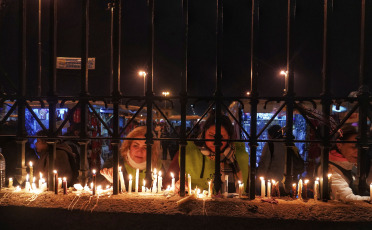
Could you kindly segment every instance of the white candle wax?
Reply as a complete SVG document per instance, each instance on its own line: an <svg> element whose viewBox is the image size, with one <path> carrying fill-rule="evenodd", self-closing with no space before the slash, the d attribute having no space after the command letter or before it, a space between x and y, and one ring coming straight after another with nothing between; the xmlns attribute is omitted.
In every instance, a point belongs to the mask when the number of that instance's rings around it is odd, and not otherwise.
<svg viewBox="0 0 372 230"><path fill-rule="evenodd" d="M370 185L370 200L372 203L372 182Z"/></svg>
<svg viewBox="0 0 372 230"><path fill-rule="evenodd" d="M319 184L319 180L318 179L313 183L315 183L314 186L314 199L317 200L318 198L318 192Z"/></svg>
<svg viewBox="0 0 372 230"><path fill-rule="evenodd" d="M208 197L210 197L211 199L212 195L212 183L211 182L213 181L208 181L208 186L209 184L208 189Z"/></svg>
<svg viewBox="0 0 372 230"><path fill-rule="evenodd" d="M225 187L224 196L227 197L228 195L228 175L225 175Z"/></svg>
<svg viewBox="0 0 372 230"><path fill-rule="evenodd" d="M42 185L43 181L42 178L42 174L40 171L39 176L40 174L39 181L39 189L42 189Z"/></svg>
<svg viewBox="0 0 372 230"><path fill-rule="evenodd" d="M126 190L126 188L124 178L122 170L121 172L121 167L119 167L119 180L121 187L121 191L119 192L125 192Z"/></svg>
<svg viewBox="0 0 372 230"><path fill-rule="evenodd" d="M129 174L129 182L128 189L128 193L131 193L132 191L132 176L133 175Z"/></svg>
<svg viewBox="0 0 372 230"><path fill-rule="evenodd" d="M268 180L267 185L267 195L269 199L271 196L271 182L272 181Z"/></svg>
<svg viewBox="0 0 372 230"><path fill-rule="evenodd" d="M35 181L32 179L34 178L33 175L33 164L30 160L29 164L30 174L30 182L31 182Z"/></svg>
<svg viewBox="0 0 372 230"><path fill-rule="evenodd" d="M174 193L175 189L175 180L174 175L175 174L171 173L172 181L171 189Z"/></svg>
<svg viewBox="0 0 372 230"><path fill-rule="evenodd" d="M264 177L260 177L261 181L261 197L264 198L265 198L265 190L266 190L265 186L265 182Z"/></svg>
<svg viewBox="0 0 372 230"><path fill-rule="evenodd" d="M58 178L58 188L61 189L62 189L62 178Z"/></svg>
<svg viewBox="0 0 372 230"><path fill-rule="evenodd" d="M136 179L135 184L135 192L138 193L139 181L139 169L136 169L136 177L135 181Z"/></svg>
<svg viewBox="0 0 372 230"><path fill-rule="evenodd" d="M162 189L162 179L161 174L162 176L161 171L159 171L158 182L158 191L156 192L160 193Z"/></svg>
<svg viewBox="0 0 372 230"><path fill-rule="evenodd" d="M188 174L188 192L190 196L192 192L191 191L191 176L192 175Z"/></svg>
<svg viewBox="0 0 372 230"><path fill-rule="evenodd" d="M9 178L9 182L8 186L9 188L13 188L13 179L11 178Z"/></svg>

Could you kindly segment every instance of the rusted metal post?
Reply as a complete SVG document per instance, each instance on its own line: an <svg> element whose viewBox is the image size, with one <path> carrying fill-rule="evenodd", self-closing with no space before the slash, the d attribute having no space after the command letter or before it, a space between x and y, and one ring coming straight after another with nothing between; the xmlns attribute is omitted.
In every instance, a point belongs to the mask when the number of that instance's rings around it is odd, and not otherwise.
<svg viewBox="0 0 372 230"><path fill-rule="evenodd" d="M331 23L333 6L332 5L333 0L324 0L324 9L323 42L323 61L322 65L323 91L321 95L322 110L323 118L329 122L330 116L330 111L332 100L331 101L330 82L330 69L328 65L330 59L329 50L329 45L328 47L330 37L328 33ZM329 198L328 173L328 169L330 145L330 123L323 125L322 134L322 141L321 162L322 178L320 181L320 196L323 201L327 201Z"/></svg>
<svg viewBox="0 0 372 230"><path fill-rule="evenodd" d="M113 194L116 195L119 193L119 176L118 172L119 166L119 150L120 144L119 137L119 104L121 95L120 90L120 61L121 39L121 0L114 0L114 9L113 32L113 65L111 70L113 74L113 90L112 94L113 112L113 142L112 140L113 152Z"/></svg>
<svg viewBox="0 0 372 230"><path fill-rule="evenodd" d="M259 15L259 0L252 0L251 19L251 42L250 40L251 51L250 55L251 59L251 98L250 103L251 109L250 114L251 114L250 137L249 141L250 151L250 159L249 182L248 190L249 194L249 198L252 200L255 199L255 191L256 169L256 165L257 141L257 121L258 89L257 85L258 75L258 65L256 61L255 62L255 57L258 52L259 43L258 42L258 37Z"/></svg>
<svg viewBox="0 0 372 230"><path fill-rule="evenodd" d="M186 165L185 161L187 140L186 142L186 117L187 95L187 90L188 64L188 0L183 0L183 16L184 34L183 47L184 51L183 62L183 73L181 77L181 91L180 95L181 113L180 141L180 196L185 196L185 176L186 172L185 169Z"/></svg>

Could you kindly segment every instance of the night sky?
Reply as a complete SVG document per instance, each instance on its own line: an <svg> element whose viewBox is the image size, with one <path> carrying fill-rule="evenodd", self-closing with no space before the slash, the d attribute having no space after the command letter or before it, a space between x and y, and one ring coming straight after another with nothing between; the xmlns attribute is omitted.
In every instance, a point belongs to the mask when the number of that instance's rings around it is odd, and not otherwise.
<svg viewBox="0 0 372 230"><path fill-rule="evenodd" d="M331 58L330 64L333 96L347 96L350 92L358 89L360 14L360 1L336 0L334 4L334 18L330 32L331 40L330 44ZM214 91L216 70L215 63L216 48L215 25L216 0L189 0L189 63L188 94L195 96L212 96ZM299 96L319 96L321 92L323 9L323 0L298 0L296 12L296 54L293 61L295 65L295 93ZM183 51L182 1L155 0L155 36L154 93L159 96L163 90L171 91L171 95L178 95L181 86L180 81ZM243 96L250 88L250 1L238 0L224 0L224 55L223 94L227 96ZM260 7L259 52L256 57L259 64L259 96L282 96L284 85L284 77L279 75L280 70L286 67L286 0L261 0ZM121 63L121 90L124 95L143 95L143 79L137 75L138 70L146 67L148 47L148 12L145 0L123 0L122 42ZM89 71L89 90L92 95L109 95L109 65L110 13L107 9L108 0L95 0L90 2L90 57L96 57L96 69ZM0 70L2 89L10 93L14 91L5 77L6 75L17 87L18 63L18 1L8 1L8 6L1 11L0 32ZM58 4L58 38L57 57L80 57L81 37L81 1L71 0L61 0ZM37 8L38 0L28 0L28 33L28 95L34 95L36 91L37 57ZM58 89L58 95L78 95L80 90L80 70L57 70ZM48 74L48 1L42 1L43 59L43 96L48 90L47 80ZM372 26L372 14L367 11L367 46L366 73L371 80Z"/></svg>

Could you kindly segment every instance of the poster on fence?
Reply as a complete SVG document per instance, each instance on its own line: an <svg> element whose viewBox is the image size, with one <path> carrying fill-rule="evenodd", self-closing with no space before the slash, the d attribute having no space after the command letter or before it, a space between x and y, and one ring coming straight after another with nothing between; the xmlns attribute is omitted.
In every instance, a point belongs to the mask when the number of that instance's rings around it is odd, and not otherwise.
<svg viewBox="0 0 372 230"><path fill-rule="evenodd" d="M57 69L81 69L81 58L67 57L57 57ZM88 58L88 69L95 69L95 58Z"/></svg>

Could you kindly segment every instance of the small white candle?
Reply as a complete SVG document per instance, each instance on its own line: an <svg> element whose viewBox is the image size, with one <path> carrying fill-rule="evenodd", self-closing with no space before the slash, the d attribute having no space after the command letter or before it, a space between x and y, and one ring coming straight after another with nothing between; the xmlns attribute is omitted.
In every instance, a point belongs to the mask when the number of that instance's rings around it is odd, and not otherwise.
<svg viewBox="0 0 372 230"><path fill-rule="evenodd" d="M10 176L9 181L8 187L10 188L13 188L13 180Z"/></svg>
<svg viewBox="0 0 372 230"><path fill-rule="evenodd" d="M310 180L306 179L304 181L304 199L307 199L307 185L309 181Z"/></svg>
<svg viewBox="0 0 372 230"><path fill-rule="evenodd" d="M158 192L159 194L162 190L162 179L161 175L162 175L161 171L159 171L158 182Z"/></svg>
<svg viewBox="0 0 372 230"><path fill-rule="evenodd" d="M171 172L172 182L171 189L174 193L175 189L175 181L174 174Z"/></svg>
<svg viewBox="0 0 372 230"><path fill-rule="evenodd" d="M210 197L211 199L212 195L212 185L211 181L212 183L211 179L209 182L208 180L208 186L209 184L208 189L208 197Z"/></svg>
<svg viewBox="0 0 372 230"><path fill-rule="evenodd" d="M146 182L144 178L143 180L142 193L145 193L146 191L146 186L145 188Z"/></svg>
<svg viewBox="0 0 372 230"><path fill-rule="evenodd" d="M30 160L29 164L30 174L30 182L31 182L35 181L32 179L34 178L33 173L33 164Z"/></svg>
<svg viewBox="0 0 372 230"><path fill-rule="evenodd" d="M190 196L192 192L191 191L191 176L192 175L188 174L188 192Z"/></svg>
<svg viewBox="0 0 372 230"><path fill-rule="evenodd" d="M58 178L58 188L61 189L62 189L62 178Z"/></svg>
<svg viewBox="0 0 372 230"><path fill-rule="evenodd" d="M315 182L314 183L314 200L317 200L318 198L318 194L319 182L319 178L316 178Z"/></svg>
<svg viewBox="0 0 372 230"><path fill-rule="evenodd" d="M42 185L43 182L42 178L42 174L40 171L39 173L39 189L43 189L42 188L43 183Z"/></svg>
<svg viewBox="0 0 372 230"><path fill-rule="evenodd" d="M128 193L131 193L132 191L132 176L133 175L129 174L129 187L128 185L129 189L128 187Z"/></svg>
<svg viewBox="0 0 372 230"><path fill-rule="evenodd" d="M264 198L265 198L265 191L266 189L264 177L260 177L261 183L261 197Z"/></svg>
<svg viewBox="0 0 372 230"><path fill-rule="evenodd" d="M138 193L139 181L139 169L136 169L136 175L135 188L135 192Z"/></svg>
<svg viewBox="0 0 372 230"><path fill-rule="evenodd" d="M228 175L225 175L225 189L224 196L227 197L228 195Z"/></svg>
<svg viewBox="0 0 372 230"><path fill-rule="evenodd" d="M156 193L157 191L157 171L155 167L153 175L153 182L152 193Z"/></svg>
<svg viewBox="0 0 372 230"><path fill-rule="evenodd" d="M25 191L28 192L31 190L31 186L29 180L29 174L27 174L26 177Z"/></svg>
<svg viewBox="0 0 372 230"><path fill-rule="evenodd" d="M272 181L268 180L267 185L267 194L268 198L271 198L271 182Z"/></svg>
<svg viewBox="0 0 372 230"><path fill-rule="evenodd" d="M241 182L242 181L238 181L239 189L239 193L238 191L239 197L240 199L242 196L244 183L243 185Z"/></svg>
<svg viewBox="0 0 372 230"><path fill-rule="evenodd" d="M119 180L121 187L121 191L119 192L125 192L126 190L126 188L124 178L122 170L121 172L121 167L119 167Z"/></svg>
<svg viewBox="0 0 372 230"><path fill-rule="evenodd" d="M301 199L302 199L302 192L303 184L302 179L300 179L298 185L298 198Z"/></svg>

